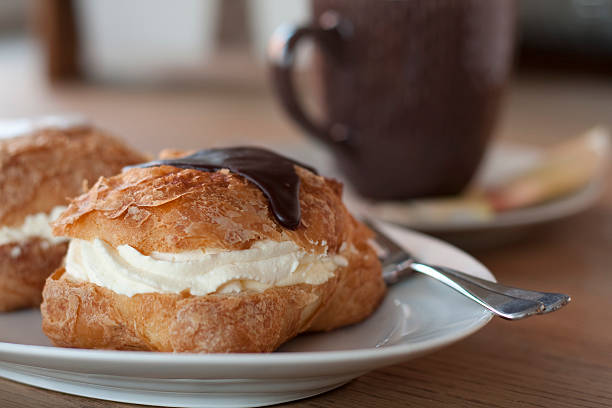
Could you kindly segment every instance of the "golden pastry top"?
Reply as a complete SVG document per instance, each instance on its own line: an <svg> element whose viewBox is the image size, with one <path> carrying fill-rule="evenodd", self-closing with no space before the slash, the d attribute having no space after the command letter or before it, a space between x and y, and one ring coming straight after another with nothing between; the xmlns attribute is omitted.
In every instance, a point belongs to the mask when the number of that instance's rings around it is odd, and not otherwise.
<svg viewBox="0 0 612 408"><path fill-rule="evenodd" d="M54 224L54 234L92 241L98 237L113 246L128 245L147 255L153 252L180 252L202 248L235 249L248 249L254 242L264 240L282 241L291 240L303 248L317 252L327 251L332 254L338 253L343 242L349 242L358 229L361 234L368 230L353 219L344 206L341 199L342 187L340 183L317 175L296 165L296 171L301 180L299 194L302 217L297 230L284 229L275 219L262 192L249 181L226 170L209 172L165 166L148 168L132 168L110 178L101 178L88 192L73 200L68 209Z"/></svg>

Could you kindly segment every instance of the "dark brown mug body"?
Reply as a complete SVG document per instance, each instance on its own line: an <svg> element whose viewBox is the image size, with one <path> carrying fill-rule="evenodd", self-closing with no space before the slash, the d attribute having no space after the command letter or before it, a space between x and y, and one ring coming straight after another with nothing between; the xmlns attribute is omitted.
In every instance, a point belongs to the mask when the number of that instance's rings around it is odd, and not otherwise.
<svg viewBox="0 0 612 408"><path fill-rule="evenodd" d="M501 95L509 76L514 32L514 1L508 0L312 0L314 19L320 24L331 11L344 23L342 39L338 44L328 44L336 40L323 36L315 37L320 46L320 57L317 66L322 82L324 109L329 125L325 127L340 168L360 194L377 199L401 199L426 196L457 194L468 184L480 162L493 129L499 108Z"/></svg>

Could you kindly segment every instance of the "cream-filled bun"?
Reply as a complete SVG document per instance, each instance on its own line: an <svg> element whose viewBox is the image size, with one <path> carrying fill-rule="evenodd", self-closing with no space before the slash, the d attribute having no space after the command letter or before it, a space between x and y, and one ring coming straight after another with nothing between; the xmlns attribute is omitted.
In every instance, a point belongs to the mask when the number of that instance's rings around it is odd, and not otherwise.
<svg viewBox="0 0 612 408"><path fill-rule="evenodd" d="M84 183L94 183L99 177L117 174L124 166L145 161L145 157L130 149L117 139L81 121L69 121L59 117L49 117L36 120L1 121L0 126L0 257L0 312L39 305L45 280L60 264L66 252L67 238L52 235L50 224L66 207L69 199L82 193Z"/></svg>
<svg viewBox="0 0 612 408"><path fill-rule="evenodd" d="M285 227L271 208L269 197L251 181L227 169L208 171L161 165L153 167L128 169L116 176L101 179L85 194L75 199L54 224L54 234L72 238L64 266L47 280L42 307L44 333L57 345L71 347L186 352L270 352L302 331L327 330L361 321L372 313L379 303L385 290L377 257L367 241L372 233L349 214L341 199L341 185L297 165L293 169L299 179L299 224L293 228Z"/></svg>

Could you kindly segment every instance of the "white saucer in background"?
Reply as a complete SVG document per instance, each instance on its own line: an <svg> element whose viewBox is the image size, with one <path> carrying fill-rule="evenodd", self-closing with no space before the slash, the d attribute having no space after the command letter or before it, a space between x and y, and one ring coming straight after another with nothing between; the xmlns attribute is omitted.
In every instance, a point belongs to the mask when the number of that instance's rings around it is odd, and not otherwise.
<svg viewBox="0 0 612 408"><path fill-rule="evenodd" d="M345 201L348 208L355 214L374 218L437 236L463 248L477 248L501 245L525 235L533 226L562 219L581 212L591 207L602 195L605 184L603 180L594 180L583 188L572 193L538 205L499 213L487 218L465 217L449 218L436 221L406 217L402 210L394 214L393 210L380 203L373 203L352 191L349 185L337 171L333 164L333 157L327 149L313 143L306 143L298 147L289 145L281 147L280 151L287 155L317 168L321 174L337 178L345 183ZM510 175L518 173L529 168L541 158L542 151L539 147L505 142L493 142L474 181L474 185L485 186L492 185Z"/></svg>
<svg viewBox="0 0 612 408"><path fill-rule="evenodd" d="M77 114L61 114L59 115L53 115L13 118L6 118L0 119L0 139L12 138L29 134L43 129L50 128L62 130L66 130L72 128L90 125L90 121L85 116Z"/></svg>
<svg viewBox="0 0 612 408"><path fill-rule="evenodd" d="M604 190L604 181L596 178L584 187L569 194L561 196L541 204L494 214L489 218L480 219L478 218L462 217L437 221L418 220L395 217L389 212L376 211L376 206L369 206L363 199L352 196L348 201L356 212L366 212L370 216L437 236L464 248L487 247L504 244L525 235L533 226L562 219L584 211L593 205L601 196ZM475 184L481 186L493 185L513 174L519 173L533 166L540 159L542 150L533 146L505 143L497 143L491 147L475 180ZM383 204L379 209L385 209Z"/></svg>

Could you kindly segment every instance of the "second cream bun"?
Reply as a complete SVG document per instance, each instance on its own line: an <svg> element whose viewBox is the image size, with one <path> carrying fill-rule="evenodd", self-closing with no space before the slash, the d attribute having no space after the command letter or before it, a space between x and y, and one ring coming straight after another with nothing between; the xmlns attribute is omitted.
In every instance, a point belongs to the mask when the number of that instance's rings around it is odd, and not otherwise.
<svg viewBox="0 0 612 408"><path fill-rule="evenodd" d="M26 307L38 306L41 301L41 293L46 278L60 265L68 243L51 237L48 221L55 209L68 204L68 198L82 194L84 184L92 184L101 176L107 176L119 173L124 166L146 161L144 156L134 151L114 137L89 125L81 124L65 128L42 128L23 135L0 140L0 235L0 312ZM39 230L33 230L33 223Z"/></svg>

